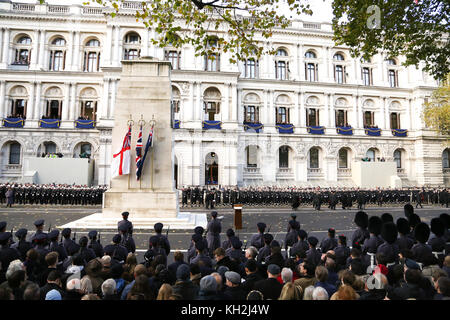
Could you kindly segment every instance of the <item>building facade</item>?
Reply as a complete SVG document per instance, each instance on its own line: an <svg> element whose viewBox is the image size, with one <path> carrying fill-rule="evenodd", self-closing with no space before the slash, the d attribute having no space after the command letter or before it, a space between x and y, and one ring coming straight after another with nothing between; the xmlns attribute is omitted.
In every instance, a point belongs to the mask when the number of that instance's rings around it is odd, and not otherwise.
<svg viewBox="0 0 450 320"><path fill-rule="evenodd" d="M172 63L173 100L175 180L178 186L211 184L238 185L354 186L351 178L352 162L376 160L395 161L404 186L448 186L450 181L449 150L443 143L444 139L427 130L420 116L423 104L439 84L419 67L402 67L403 57L389 57L381 53L366 61L351 57L348 48L334 45L331 24L293 21L288 29L275 31L272 38L262 40L265 46L277 49L277 55L230 64L228 52L215 56L195 56L194 47L186 46L181 49L155 47L150 40L156 36L155 29L146 29L134 16L140 2L123 2L120 14L113 18L108 15L111 9L73 5L22 3L0 1L0 116L3 120L0 130L0 181L25 181L27 174L22 165L24 157L37 157L49 153L59 153L65 157L89 157L95 161L93 184L110 184L111 138L117 87L121 71L121 61L147 56L168 60ZM216 45L213 37L209 45Z"/></svg>

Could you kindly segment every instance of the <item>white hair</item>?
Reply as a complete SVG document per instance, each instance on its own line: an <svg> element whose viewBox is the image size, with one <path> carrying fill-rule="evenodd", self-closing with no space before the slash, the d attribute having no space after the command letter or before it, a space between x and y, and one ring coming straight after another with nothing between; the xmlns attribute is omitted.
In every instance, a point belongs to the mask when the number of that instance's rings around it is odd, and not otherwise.
<svg viewBox="0 0 450 320"><path fill-rule="evenodd" d="M107 265L111 263L111 257L108 255L104 255L106 256L101 257L101 260L100 258L102 265Z"/></svg>
<svg viewBox="0 0 450 320"><path fill-rule="evenodd" d="M115 293L116 289L116 283L114 279L110 278L106 280L105 280L101 286L101 291L102 289L103 296L108 295L112 295Z"/></svg>
<svg viewBox="0 0 450 320"><path fill-rule="evenodd" d="M246 256L250 256L251 258L255 259L258 254L258 250L253 246L251 246L245 250Z"/></svg>
<svg viewBox="0 0 450 320"><path fill-rule="evenodd" d="M88 276L86 274L81 280L81 290L85 292L88 294L93 293L93 288L92 283Z"/></svg>
<svg viewBox="0 0 450 320"><path fill-rule="evenodd" d="M316 287L313 292L312 294L313 300L328 300L328 294L326 290L324 288L320 287Z"/></svg>
<svg viewBox="0 0 450 320"><path fill-rule="evenodd" d="M66 285L67 290L77 290L81 289L81 283L80 279L74 278L73 278L69 280Z"/></svg>
<svg viewBox="0 0 450 320"><path fill-rule="evenodd" d="M291 269L289 268L284 267L281 272L281 276L283 283L293 282L292 281L293 277L293 273Z"/></svg>
<svg viewBox="0 0 450 320"><path fill-rule="evenodd" d="M10 263L7 270L6 275L6 279L7 279L16 271L25 269L24 268L23 263L18 259L11 261Z"/></svg>
<svg viewBox="0 0 450 320"><path fill-rule="evenodd" d="M304 291L303 300L313 300L313 292L315 288L313 288L315 287L311 285L307 287L306 287Z"/></svg>

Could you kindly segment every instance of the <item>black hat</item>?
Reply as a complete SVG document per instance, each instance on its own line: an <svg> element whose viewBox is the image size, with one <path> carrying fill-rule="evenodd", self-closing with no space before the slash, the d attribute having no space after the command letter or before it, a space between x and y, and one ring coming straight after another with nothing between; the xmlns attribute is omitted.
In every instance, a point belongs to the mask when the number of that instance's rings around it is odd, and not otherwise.
<svg viewBox="0 0 450 320"><path fill-rule="evenodd" d="M271 234L267 233L266 233L263 235L264 241L266 244L270 244L272 242L273 238L273 236Z"/></svg>
<svg viewBox="0 0 450 320"><path fill-rule="evenodd" d="M5 229L7 225L7 222L5 221L1 221L0 224L0 230Z"/></svg>
<svg viewBox="0 0 450 320"><path fill-rule="evenodd" d="M270 244L270 246L271 248L280 247L280 245L278 241L276 240L272 240Z"/></svg>
<svg viewBox="0 0 450 320"><path fill-rule="evenodd" d="M368 221L368 231L371 233L375 234L376 236L380 235L383 222L382 221L380 217L376 216L371 216Z"/></svg>
<svg viewBox="0 0 450 320"><path fill-rule="evenodd" d="M414 213L410 215L408 219L410 226L413 228L418 225L418 224L422 222L421 221L420 217L416 214L414 214Z"/></svg>
<svg viewBox="0 0 450 320"><path fill-rule="evenodd" d="M240 249L242 246L242 241L240 241L238 237L234 237L230 238L230 240L231 244L234 249Z"/></svg>
<svg viewBox="0 0 450 320"><path fill-rule="evenodd" d="M355 216L354 221L356 225L364 229L367 228L368 224L368 216L365 212L361 211L358 211Z"/></svg>
<svg viewBox="0 0 450 320"><path fill-rule="evenodd" d="M71 229L70 228L67 228L63 229L61 233L63 237L69 237L71 232Z"/></svg>
<svg viewBox="0 0 450 320"><path fill-rule="evenodd" d="M429 226L425 223L420 223L416 225L414 231L414 236L416 240L422 243L426 243L428 241L430 234L430 230Z"/></svg>
<svg viewBox="0 0 450 320"><path fill-rule="evenodd" d="M408 203L404 205L404 213L407 218L409 218L410 215L414 213L414 207L409 203Z"/></svg>
<svg viewBox="0 0 450 320"><path fill-rule="evenodd" d="M52 231L48 233L48 239L52 240L57 238L59 235L59 230L56 229L52 230Z"/></svg>
<svg viewBox="0 0 450 320"><path fill-rule="evenodd" d="M159 237L155 236L151 236L149 240L150 243L154 246L156 246L159 242Z"/></svg>
<svg viewBox="0 0 450 320"><path fill-rule="evenodd" d="M439 217L444 223L447 229L450 228L450 215L446 213L442 213Z"/></svg>
<svg viewBox="0 0 450 320"><path fill-rule="evenodd" d="M406 260L405 258L405 265L409 268L407 269L411 269L420 270L420 268L419 264L415 261L411 259L407 258Z"/></svg>
<svg viewBox="0 0 450 320"><path fill-rule="evenodd" d="M204 228L200 226L198 226L194 228L194 232L195 234L199 234L202 235L204 231Z"/></svg>
<svg viewBox="0 0 450 320"><path fill-rule="evenodd" d="M89 238L92 239L95 237L97 237L98 233L96 230L93 230L89 232L88 235Z"/></svg>
<svg viewBox="0 0 450 320"><path fill-rule="evenodd" d="M406 235L410 233L410 227L409 223L407 219L400 217L402 218L398 218L396 224L398 232L404 235Z"/></svg>
<svg viewBox="0 0 450 320"><path fill-rule="evenodd" d="M383 224L381 230L381 235L382 237L387 243L392 244L397 240L398 233L396 225L392 222L387 222Z"/></svg>
<svg viewBox="0 0 450 320"><path fill-rule="evenodd" d="M195 248L201 252L202 251L206 249L205 245L203 241L199 241L195 243Z"/></svg>
<svg viewBox="0 0 450 320"><path fill-rule="evenodd" d="M328 234L329 232L332 236L333 235L335 234L335 229L333 228L329 228L328 230Z"/></svg>
<svg viewBox="0 0 450 320"><path fill-rule="evenodd" d="M10 232L1 232L0 235L0 243L1 245L5 245L7 242L11 237L12 236Z"/></svg>
<svg viewBox="0 0 450 320"><path fill-rule="evenodd" d="M154 227L155 232L159 233L161 232L163 228L163 224L158 222L158 223L155 224Z"/></svg>
<svg viewBox="0 0 450 320"><path fill-rule="evenodd" d="M121 242L121 236L120 234L116 234L113 238L113 243L117 244Z"/></svg>
<svg viewBox="0 0 450 320"><path fill-rule="evenodd" d="M15 235L17 238L21 238L27 235L28 230L24 228L19 229L18 231L16 231Z"/></svg>
<svg viewBox="0 0 450 320"><path fill-rule="evenodd" d="M266 227L266 224L262 222L258 222L260 223L257 223L257 227L259 231L264 232Z"/></svg>
<svg viewBox="0 0 450 320"><path fill-rule="evenodd" d="M305 230L301 229L297 231L298 235L301 239L306 239L307 237L307 232Z"/></svg>
<svg viewBox="0 0 450 320"><path fill-rule="evenodd" d="M195 233L196 234L192 235L192 240L195 242L201 241L203 238L201 234Z"/></svg>
<svg viewBox="0 0 450 320"><path fill-rule="evenodd" d="M435 217L437 218L433 218L430 223L431 230L436 236L437 237L441 237L444 235L445 231L445 225L443 221L439 218Z"/></svg>
<svg viewBox="0 0 450 320"><path fill-rule="evenodd" d="M393 216L389 213L385 213L381 215L381 219L383 223L388 222L394 222Z"/></svg>
<svg viewBox="0 0 450 320"><path fill-rule="evenodd" d="M38 219L40 220L36 220L34 223L34 224L36 227L40 226L44 224L44 220L42 219Z"/></svg>
<svg viewBox="0 0 450 320"><path fill-rule="evenodd" d="M312 236L310 238L309 236L307 240L308 242L311 246L316 246L318 243L318 239L316 237Z"/></svg>
<svg viewBox="0 0 450 320"><path fill-rule="evenodd" d="M230 228L231 229L227 229L226 233L227 237L230 237L228 238L235 236L235 234L234 230Z"/></svg>
<svg viewBox="0 0 450 320"><path fill-rule="evenodd" d="M88 243L88 238L86 236L82 236L79 240L79 245L82 247L86 247Z"/></svg>
<svg viewBox="0 0 450 320"><path fill-rule="evenodd" d="M211 216L215 218L216 216L217 218L217 211L212 211L211 214Z"/></svg>
<svg viewBox="0 0 450 320"><path fill-rule="evenodd" d="M129 212L126 211L121 214L123 217L128 217L129 216Z"/></svg>

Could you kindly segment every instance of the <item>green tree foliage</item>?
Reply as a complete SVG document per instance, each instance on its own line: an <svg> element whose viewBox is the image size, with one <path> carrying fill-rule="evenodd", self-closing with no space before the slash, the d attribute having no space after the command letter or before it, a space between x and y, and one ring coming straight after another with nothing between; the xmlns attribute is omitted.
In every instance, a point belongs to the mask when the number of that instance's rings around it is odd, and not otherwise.
<svg viewBox="0 0 450 320"><path fill-rule="evenodd" d="M450 135L450 73L442 83L441 86L434 91L430 99L424 106L422 117L424 121L426 126L437 132L438 134L443 135L449 137ZM450 141L447 139L447 143Z"/></svg>
<svg viewBox="0 0 450 320"><path fill-rule="evenodd" d="M393 57L401 55L406 56L405 66L413 65L418 66L420 61L424 62L424 70L432 74L435 79L443 80L450 71L450 43L449 39L450 21L450 1L444 0L333 0L332 6L334 15L333 22L334 38L337 43L347 45L351 47L352 56L357 57L361 55L366 59L381 51L386 52Z"/></svg>

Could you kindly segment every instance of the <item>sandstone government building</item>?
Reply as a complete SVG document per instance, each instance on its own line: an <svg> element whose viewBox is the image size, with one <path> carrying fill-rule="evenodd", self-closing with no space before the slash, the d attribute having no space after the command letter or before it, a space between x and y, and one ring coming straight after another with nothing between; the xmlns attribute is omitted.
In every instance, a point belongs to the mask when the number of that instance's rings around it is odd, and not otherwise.
<svg viewBox="0 0 450 320"><path fill-rule="evenodd" d="M277 54L230 65L229 54L222 52L217 57L196 56L192 46L159 48L150 43L156 34L135 19L135 13L141 4L135 1L124 2L119 15L113 18L108 15L111 9L93 6L83 6L80 1L14 2L1 0L0 8L0 181L43 182L44 173L29 167L34 159L45 159L49 168L53 159L41 158L45 154L59 153L63 160L85 158L92 166L90 183L102 185L110 183L111 139L117 90L121 72L121 61L150 56L171 62L174 157L174 175L177 185L229 185L354 186L351 169L363 160L394 162L403 186L450 186L449 152L442 139L426 128L420 116L422 107L438 84L432 77L419 68L402 66L403 57L392 57L380 54L366 60L351 58L348 48L334 45L331 24L293 20L287 29L274 32L273 38L261 40L265 46L276 48Z"/></svg>

